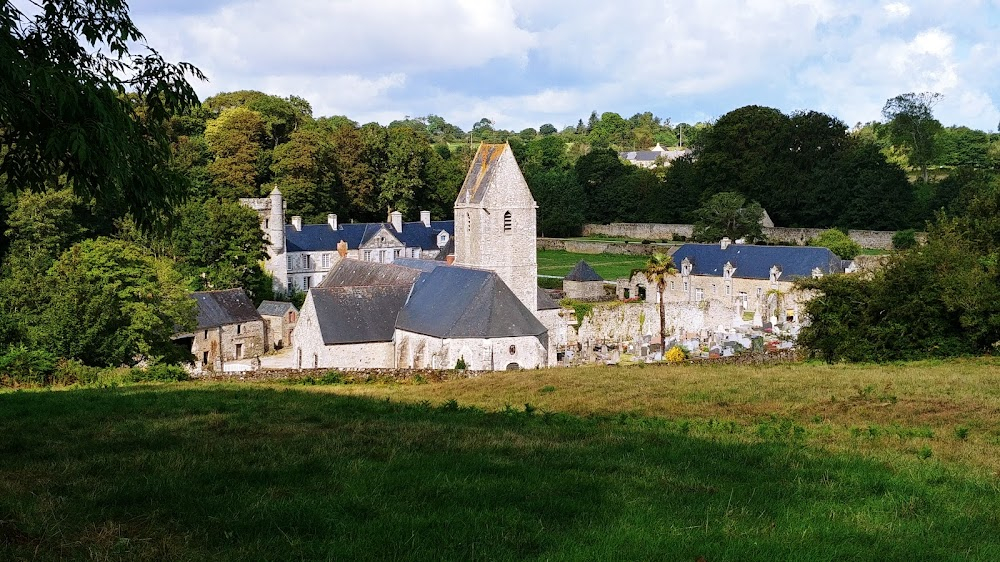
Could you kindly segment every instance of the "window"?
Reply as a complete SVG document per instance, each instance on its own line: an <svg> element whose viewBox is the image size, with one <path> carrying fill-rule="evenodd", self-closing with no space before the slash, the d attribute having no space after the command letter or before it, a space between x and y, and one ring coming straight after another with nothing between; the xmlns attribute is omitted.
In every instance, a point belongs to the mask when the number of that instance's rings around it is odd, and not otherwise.
<svg viewBox="0 0 1000 562"><path fill-rule="evenodd" d="M310 267L310 255L306 254L302 256L302 265L303 269L309 269Z"/></svg>
<svg viewBox="0 0 1000 562"><path fill-rule="evenodd" d="M303 290L307 290L310 288L311 282L311 276L307 276L303 278Z"/></svg>
<svg viewBox="0 0 1000 562"><path fill-rule="evenodd" d="M203 339L207 340L208 338L208 330L204 330Z"/></svg>
<svg viewBox="0 0 1000 562"><path fill-rule="evenodd" d="M725 288L725 292L726 296L731 296L732 292L732 288L731 285L727 284Z"/></svg>
<svg viewBox="0 0 1000 562"><path fill-rule="evenodd" d="M402 250L400 249L395 249L394 252L394 258L399 258L401 254Z"/></svg>
<svg viewBox="0 0 1000 562"><path fill-rule="evenodd" d="M683 284L683 288L684 292L688 292L690 287L689 283L688 281L684 281Z"/></svg>
<svg viewBox="0 0 1000 562"><path fill-rule="evenodd" d="M696 299L697 302L702 302L704 299L704 294L703 289L699 288L698 287L695 291Z"/></svg>
<svg viewBox="0 0 1000 562"><path fill-rule="evenodd" d="M235 345L235 358L238 359L242 359L243 357L243 344L239 343Z"/></svg>
<svg viewBox="0 0 1000 562"><path fill-rule="evenodd" d="M204 365L208 364L209 358L209 352L205 351L204 350L202 357L202 364Z"/></svg>
<svg viewBox="0 0 1000 562"><path fill-rule="evenodd" d="M264 222L264 228L267 229L269 228L269 219L265 219Z"/></svg>
<svg viewBox="0 0 1000 562"><path fill-rule="evenodd" d="M471 213L467 213L467 231L470 232L471 232Z"/></svg>
<svg viewBox="0 0 1000 562"><path fill-rule="evenodd" d="M237 335L240 335L241 333L241 324L237 324L236 327L236 331Z"/></svg>
<svg viewBox="0 0 1000 562"><path fill-rule="evenodd" d="M330 266L330 254L325 252L322 256L321 261L323 269L324 268L329 268Z"/></svg>
<svg viewBox="0 0 1000 562"><path fill-rule="evenodd" d="M675 290L675 283L674 281L670 281L669 285L670 289L671 290Z"/></svg>
<svg viewBox="0 0 1000 562"><path fill-rule="evenodd" d="M756 295L758 299L762 297L763 292L762 288L758 287L756 290Z"/></svg>
<svg viewBox="0 0 1000 562"><path fill-rule="evenodd" d="M372 253L371 250L365 250L363 253L363 260L366 261L372 261L371 258Z"/></svg>
<svg viewBox="0 0 1000 562"><path fill-rule="evenodd" d="M712 284L711 286L713 295L717 295L718 293L716 284Z"/></svg>
<svg viewBox="0 0 1000 562"><path fill-rule="evenodd" d="M512 215L510 211L506 211L504 214L504 227L503 225L504 232L511 232L512 228Z"/></svg>
<svg viewBox="0 0 1000 562"><path fill-rule="evenodd" d="M289 293L293 291L293 285L292 281L288 281L287 284L287 290Z"/></svg>
<svg viewBox="0 0 1000 562"><path fill-rule="evenodd" d="M293 259L291 254L290 253L287 257L287 269L292 271L293 267Z"/></svg>

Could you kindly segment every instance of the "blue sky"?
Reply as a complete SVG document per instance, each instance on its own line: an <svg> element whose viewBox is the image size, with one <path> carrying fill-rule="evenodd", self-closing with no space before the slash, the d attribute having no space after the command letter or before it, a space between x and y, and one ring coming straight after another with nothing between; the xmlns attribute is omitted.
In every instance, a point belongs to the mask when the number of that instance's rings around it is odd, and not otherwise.
<svg viewBox="0 0 1000 562"><path fill-rule="evenodd" d="M551 123L562 129L594 111L615 111L625 117L646 110L676 123L711 120L747 104L767 105L788 112L805 109L828 112L849 125L879 119L884 101L900 93L930 91L944 94L934 113L943 123L996 131L1000 112L1000 0L868 1L852 0L632 0L625 2L578 0L255 0L132 0L132 16L150 44L171 60L192 62L210 78L196 87L203 98L222 91L253 89L283 96L295 94L312 102L315 116L342 114L362 123L436 114L467 130L483 116L495 121L496 127L515 130Z"/></svg>

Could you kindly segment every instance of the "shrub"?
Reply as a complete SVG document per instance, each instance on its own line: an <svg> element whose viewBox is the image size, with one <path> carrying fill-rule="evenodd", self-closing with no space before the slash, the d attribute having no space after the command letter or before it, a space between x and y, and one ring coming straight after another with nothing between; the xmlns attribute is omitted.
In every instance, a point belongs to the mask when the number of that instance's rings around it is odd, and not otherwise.
<svg viewBox="0 0 1000 562"><path fill-rule="evenodd" d="M894 249L899 250L904 250L912 248L917 245L916 234L914 229L899 230L892 236L892 244Z"/></svg>
<svg viewBox="0 0 1000 562"><path fill-rule="evenodd" d="M455 367L456 370L465 370L467 369L467 365L465 359L464 361L464 356L460 356L460 357L457 361Z"/></svg>
<svg viewBox="0 0 1000 562"><path fill-rule="evenodd" d="M136 382L172 382L188 380L190 377L186 370L179 366L166 364L154 364L142 369L132 369L131 376L132 380Z"/></svg>
<svg viewBox="0 0 1000 562"><path fill-rule="evenodd" d="M862 249L860 245L852 240L848 235L837 229L829 229L822 232L813 239L809 241L809 246L826 247L843 259L852 259L861 253Z"/></svg>
<svg viewBox="0 0 1000 562"><path fill-rule="evenodd" d="M9 348L4 354L0 355L0 385L11 386L26 385L43 385L49 382L55 370L57 359L53 354L42 350L30 349L22 345Z"/></svg>
<svg viewBox="0 0 1000 562"><path fill-rule="evenodd" d="M687 357L687 353L682 347L678 346L673 346L666 352L665 356L665 360L671 363L678 363L684 361Z"/></svg>

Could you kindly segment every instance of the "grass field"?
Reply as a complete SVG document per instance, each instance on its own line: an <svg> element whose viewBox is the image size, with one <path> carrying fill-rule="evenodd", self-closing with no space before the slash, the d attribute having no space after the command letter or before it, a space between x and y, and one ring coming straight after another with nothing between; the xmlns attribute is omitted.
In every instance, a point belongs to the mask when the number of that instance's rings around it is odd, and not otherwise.
<svg viewBox="0 0 1000 562"><path fill-rule="evenodd" d="M708 366L570 369L487 374L474 379L428 384L297 386L274 383L189 383L0 393L0 559L160 560L411 559L604 560L1000 560L1000 362L979 360L878 367L783 365L756 368Z"/></svg>
<svg viewBox="0 0 1000 562"><path fill-rule="evenodd" d="M571 253L561 250L538 250L537 255L538 275L549 275L564 276L582 259L592 266L598 274L608 281L613 281L618 277L628 277L632 270L644 268L649 256L636 256L605 254L583 254Z"/></svg>

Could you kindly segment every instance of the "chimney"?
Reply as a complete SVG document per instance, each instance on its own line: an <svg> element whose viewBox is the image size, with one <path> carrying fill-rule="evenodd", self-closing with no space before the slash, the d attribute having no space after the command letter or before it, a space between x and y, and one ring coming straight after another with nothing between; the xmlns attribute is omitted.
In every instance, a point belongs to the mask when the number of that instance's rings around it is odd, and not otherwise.
<svg viewBox="0 0 1000 562"><path fill-rule="evenodd" d="M722 250L726 250L729 245L731 244L731 240L727 237L723 237L720 242L720 246Z"/></svg>
<svg viewBox="0 0 1000 562"><path fill-rule="evenodd" d="M328 223L333 231L338 229L338 218L336 214L328 214Z"/></svg>
<svg viewBox="0 0 1000 562"><path fill-rule="evenodd" d="M293 216L292 219L292 224L295 230L297 231L301 231L302 224L302 220L301 216Z"/></svg>
<svg viewBox="0 0 1000 562"><path fill-rule="evenodd" d="M420 211L420 220L426 227L430 227L431 223L431 215L430 211Z"/></svg>
<svg viewBox="0 0 1000 562"><path fill-rule="evenodd" d="M341 258L346 258L348 251L348 245L344 240L340 240L337 245L337 251ZM337 215L333 215L334 217Z"/></svg>
<svg viewBox="0 0 1000 562"><path fill-rule="evenodd" d="M402 213L398 211L394 211L390 213L390 221L394 229L398 232L402 232L403 227L402 218Z"/></svg>
<svg viewBox="0 0 1000 562"><path fill-rule="evenodd" d="M455 255L453 254L449 254L446 258L446 263L447 265L451 265L454 263L455 259Z"/></svg>

